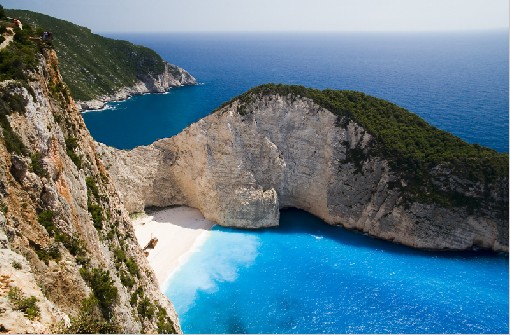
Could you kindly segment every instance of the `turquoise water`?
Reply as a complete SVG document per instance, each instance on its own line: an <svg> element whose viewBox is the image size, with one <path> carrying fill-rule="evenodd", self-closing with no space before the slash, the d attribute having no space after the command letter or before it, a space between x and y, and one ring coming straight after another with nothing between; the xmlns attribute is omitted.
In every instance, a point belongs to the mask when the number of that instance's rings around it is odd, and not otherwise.
<svg viewBox="0 0 510 335"><path fill-rule="evenodd" d="M447 254L421 252L325 225L321 220L299 210L284 210L279 228L259 231L242 231L215 227L211 237L172 279L166 293L175 304L184 331L190 333L455 333L508 333L508 257L478 252ZM83 114L85 121L95 139L118 148L127 148L150 143L156 139L174 135L191 123L208 114L222 103L256 85L268 82L280 82L314 87L359 90L397 103L420 115L429 122L468 141L508 153L508 32L499 31L464 34L408 34L240 35L192 34L128 35L114 36L152 47L166 59L190 71L203 85L173 89L167 94L138 96L124 102L108 104L107 110Z"/></svg>
<svg viewBox="0 0 510 335"><path fill-rule="evenodd" d="M184 333L508 333L508 257L482 253L436 253L424 252L370 238L361 234L326 225L323 221L302 210L282 210L279 228L259 231L242 231L215 226L211 236L171 280L166 292L177 308Z"/></svg>

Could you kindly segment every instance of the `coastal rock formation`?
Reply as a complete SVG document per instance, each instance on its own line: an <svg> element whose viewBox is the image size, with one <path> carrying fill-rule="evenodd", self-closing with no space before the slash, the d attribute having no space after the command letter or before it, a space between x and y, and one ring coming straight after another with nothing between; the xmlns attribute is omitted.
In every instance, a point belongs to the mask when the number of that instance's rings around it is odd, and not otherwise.
<svg viewBox="0 0 510 335"><path fill-rule="evenodd" d="M0 146L0 332L29 333L67 332L76 333L86 332L101 333L180 332L177 316L171 304L159 289L155 276L137 242L129 219L111 179L96 152L95 145L72 98L58 71L58 63L55 52L46 45L34 46L30 40L25 40L22 51L27 59L34 59L30 69L26 63L21 71L14 72L13 79L0 81L0 125L2 129ZM175 81L190 80L185 73L179 78L169 74L158 79L154 85L170 85ZM8 56L18 57L19 52Z"/></svg>
<svg viewBox="0 0 510 335"><path fill-rule="evenodd" d="M165 68L163 73L157 76L146 75L139 81L133 85L128 87L124 87L115 92L114 94L101 96L96 99L87 101L76 101L79 111L99 109L103 108L107 102L124 100L132 96L148 93L162 93L167 91L171 88L176 87L196 84L196 79L185 70L177 66L165 62L164 65Z"/></svg>
<svg viewBox="0 0 510 335"><path fill-rule="evenodd" d="M248 93L228 103L212 114L188 127L176 136L157 141L150 145L124 151L98 144L98 150L119 191L126 209L131 212L142 211L149 206L185 205L198 208L206 218L225 226L252 228L278 226L280 208L293 207L305 210L321 218L330 224L358 230L379 238L418 248L440 250L458 250L478 247L508 252L508 176L499 177L487 182L474 181L455 171L448 164L439 164L429 170L430 184L435 193L427 189L422 195L409 188L415 178L413 170L398 170L393 157L382 154L381 137L369 132L346 111L344 116L333 113L309 98L295 94L284 94L270 91L263 94ZM448 204L447 199L471 199L476 205ZM454 194L453 198L441 197L443 194ZM359 98L346 94L353 101Z"/></svg>

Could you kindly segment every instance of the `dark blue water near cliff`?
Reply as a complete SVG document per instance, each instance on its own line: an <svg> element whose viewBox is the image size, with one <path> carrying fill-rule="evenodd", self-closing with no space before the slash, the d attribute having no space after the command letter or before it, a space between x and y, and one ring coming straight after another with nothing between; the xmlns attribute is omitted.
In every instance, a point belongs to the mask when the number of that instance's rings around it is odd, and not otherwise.
<svg viewBox="0 0 510 335"><path fill-rule="evenodd" d="M279 228L259 231L242 231L216 227L207 241L172 278L166 292L175 304L184 331L191 333L509 333L508 257L478 252L441 254L418 251L326 225L320 220L300 210L283 210ZM154 48L166 59L190 71L204 85L174 89L167 94L138 96L124 102L110 104L105 111L83 114L87 125L97 140L121 148L129 148L176 134L189 124L208 114L220 104L255 85L267 82L279 82L313 87L358 90L392 101L420 115L429 122L470 142L485 145L500 151L508 151L508 36L506 31L463 34L422 34L220 35L208 34L130 35L115 36Z"/></svg>
<svg viewBox="0 0 510 335"><path fill-rule="evenodd" d="M496 32L433 34L367 34L361 33L339 34L222 34L191 34L113 35L153 48L167 60L188 70L204 85L172 90L169 95L136 97L127 102L110 104L110 110L85 114L84 118L93 136L99 141L121 148L131 148L137 145L148 144L156 139L175 135L186 126L209 113L222 103L256 85L269 82L304 85L309 87L357 90L394 102L418 114L432 124L444 130L451 132L469 142L482 144L500 151L508 151L508 34L503 31Z"/></svg>

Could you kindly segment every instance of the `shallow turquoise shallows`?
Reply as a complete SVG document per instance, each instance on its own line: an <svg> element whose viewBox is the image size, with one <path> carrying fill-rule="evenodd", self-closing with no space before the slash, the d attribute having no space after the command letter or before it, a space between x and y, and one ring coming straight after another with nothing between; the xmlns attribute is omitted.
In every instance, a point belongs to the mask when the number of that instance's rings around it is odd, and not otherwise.
<svg viewBox="0 0 510 335"><path fill-rule="evenodd" d="M417 251L325 225L321 220L298 210L282 211L281 228L258 231L241 231L215 227L212 236L173 278L166 292L176 306L184 332L199 333L508 333L508 257L482 253L433 253ZM167 94L138 96L124 102L109 104L105 111L84 113L85 121L95 139L118 148L129 148L179 133L183 128L207 115L222 103L258 84L270 82L305 85L309 87L357 90L394 102L416 113L435 126L452 133L471 143L477 143L508 153L509 67L508 31L488 31L467 33L323 34L162 34L114 36L152 47L169 61L187 69L204 85L173 89Z"/></svg>
<svg viewBox="0 0 510 335"><path fill-rule="evenodd" d="M508 257L478 252L462 253L435 253L420 251L378 240L342 228L328 226L321 220L303 211L293 209L281 211L280 227L258 231L241 231L215 226L212 235L171 280L166 293L173 302L179 314L184 333L508 333Z"/></svg>

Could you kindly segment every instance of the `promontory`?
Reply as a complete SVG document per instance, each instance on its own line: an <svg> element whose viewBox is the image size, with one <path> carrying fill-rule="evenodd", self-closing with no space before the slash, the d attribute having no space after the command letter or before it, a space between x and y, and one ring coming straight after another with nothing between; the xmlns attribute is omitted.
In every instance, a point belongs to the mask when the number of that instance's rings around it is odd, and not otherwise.
<svg viewBox="0 0 510 335"><path fill-rule="evenodd" d="M128 212L142 211L148 206L188 205L199 209L206 218L222 225L243 228L277 227L280 208L293 207L303 209L321 218L330 224L358 230L379 238L422 249L443 250L459 250L479 248L508 252L508 156L480 146L468 144L457 137L433 127L417 116L391 103L358 92L308 89L303 87L267 84L257 87L225 104L209 116L190 126L174 137L160 140L151 145L127 151L118 150L98 144L98 148Z"/></svg>

